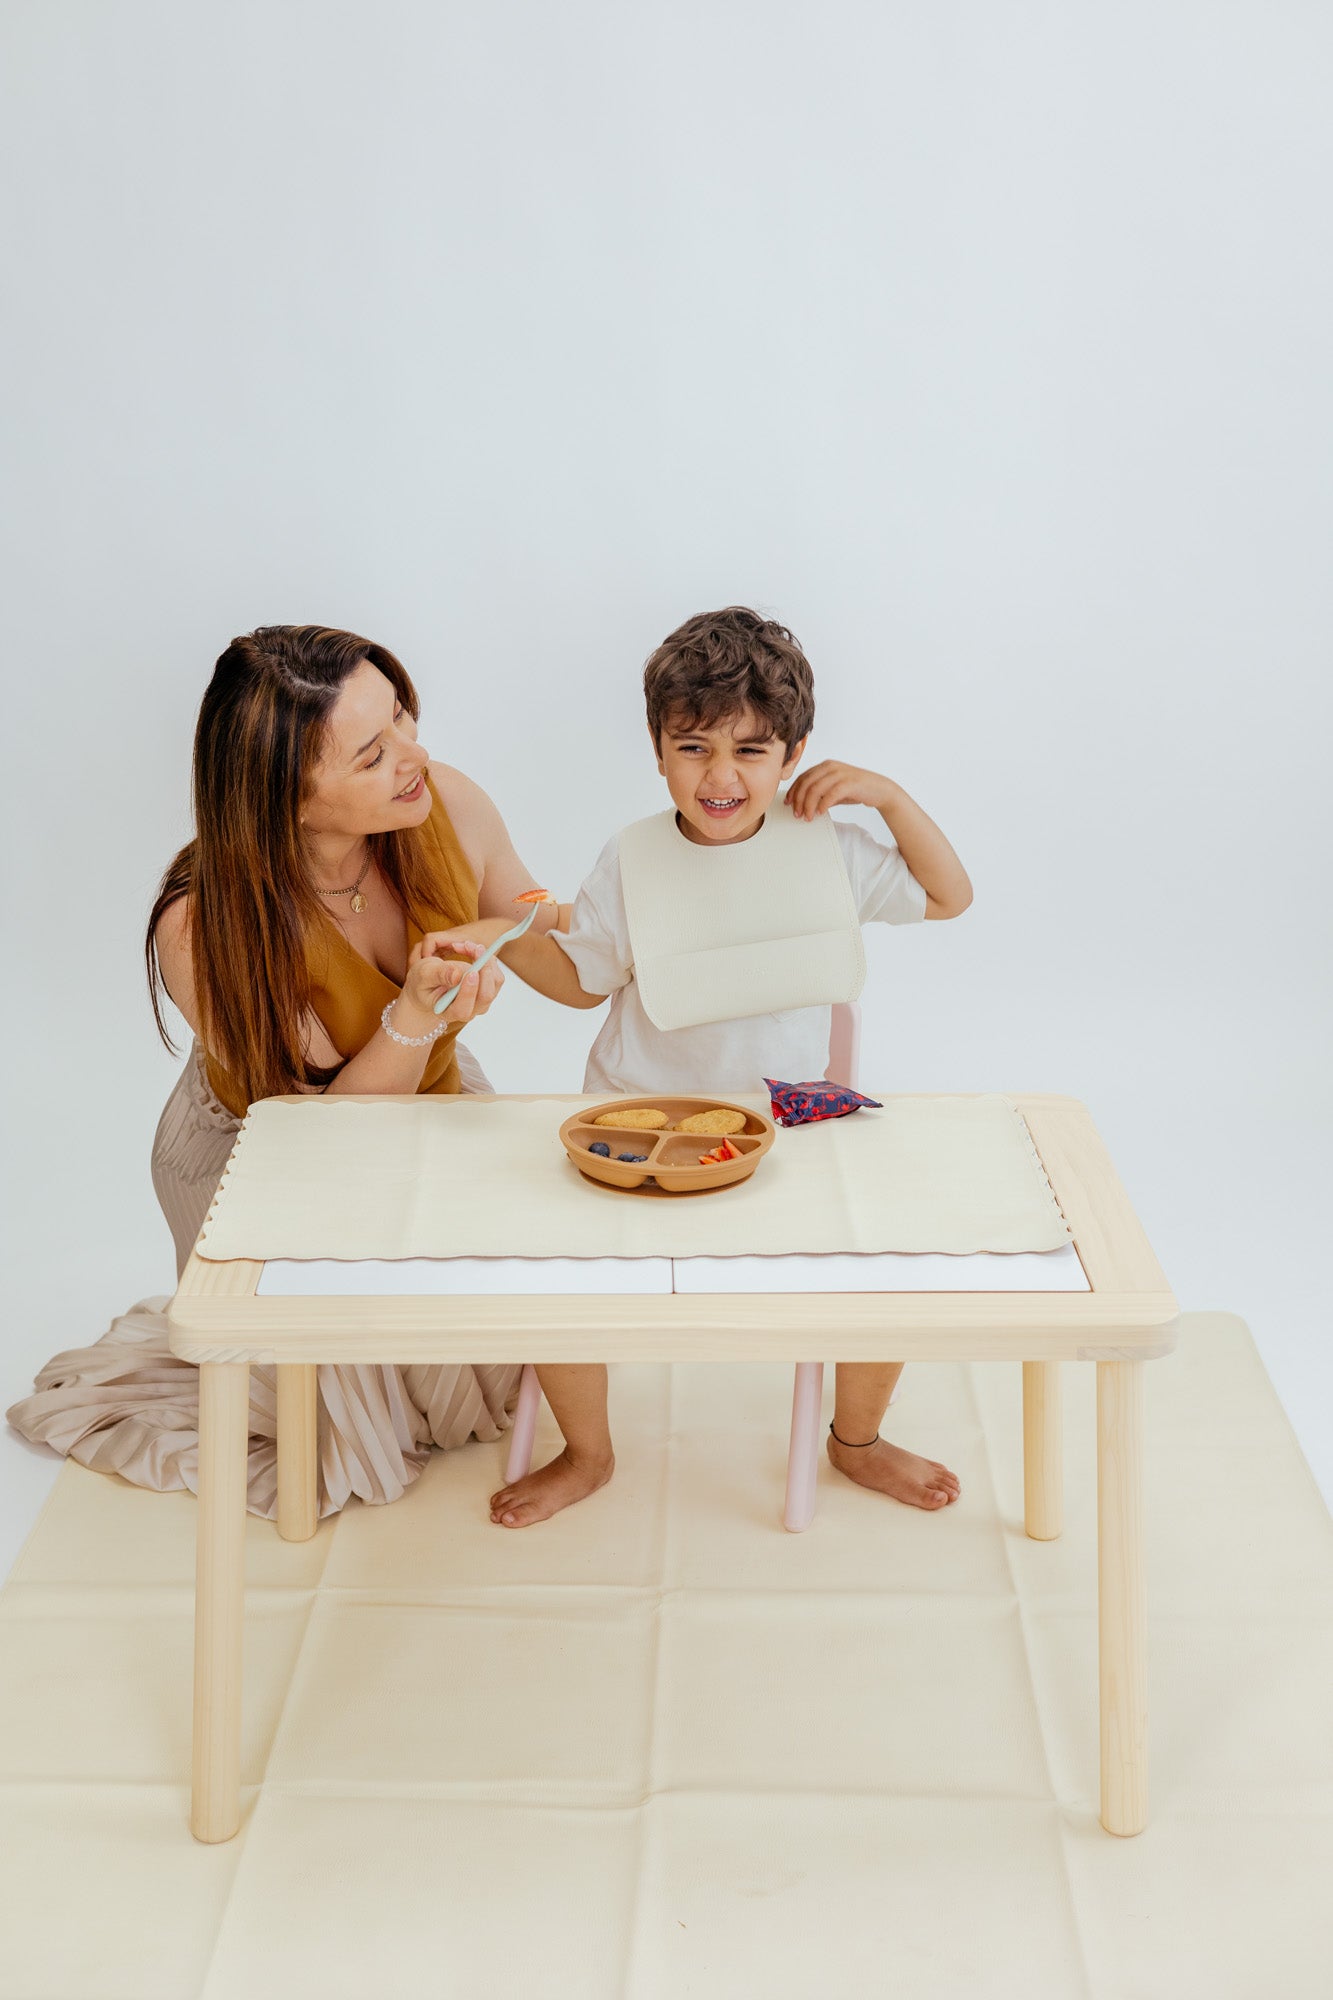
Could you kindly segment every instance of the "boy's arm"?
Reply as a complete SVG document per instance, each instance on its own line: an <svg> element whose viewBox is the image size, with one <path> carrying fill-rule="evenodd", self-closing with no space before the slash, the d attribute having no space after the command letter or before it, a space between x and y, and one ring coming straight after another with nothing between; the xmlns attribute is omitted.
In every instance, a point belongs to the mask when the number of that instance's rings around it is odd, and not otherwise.
<svg viewBox="0 0 1333 2000"><path fill-rule="evenodd" d="M499 962L544 996L566 1005L584 1009L600 1005L609 996L584 991L571 959L553 943L550 937L536 936L531 930L498 953ZM453 942L470 939L488 948L523 914L520 908L513 914L427 934L424 941L444 956ZM551 927L566 932L573 905L560 905L558 923Z"/></svg>
<svg viewBox="0 0 1333 2000"><path fill-rule="evenodd" d="M499 957L502 964L513 971L530 986L547 997L570 1007L587 1009L601 1005L608 996L584 991L571 958L548 936L535 936L530 932L501 950ZM568 918L559 928L568 929Z"/></svg>
<svg viewBox="0 0 1333 2000"><path fill-rule="evenodd" d="M475 923L431 936L437 945L455 937L473 938L488 946L524 913L515 898L538 886L518 855L498 809L479 786L452 767L431 763L431 779L440 792L477 879L479 918ZM570 957L551 941L551 932L569 933L576 905L541 906L528 933L499 952L499 962L548 998L575 1008L588 1009L602 1004L609 992L586 992Z"/></svg>
<svg viewBox="0 0 1333 2000"><path fill-rule="evenodd" d="M794 813L809 821L838 804L862 804L878 810L894 839L906 865L927 896L926 919L949 919L962 913L972 903L972 886L961 862L941 830L895 781L867 770L828 759L794 779L787 796Z"/></svg>

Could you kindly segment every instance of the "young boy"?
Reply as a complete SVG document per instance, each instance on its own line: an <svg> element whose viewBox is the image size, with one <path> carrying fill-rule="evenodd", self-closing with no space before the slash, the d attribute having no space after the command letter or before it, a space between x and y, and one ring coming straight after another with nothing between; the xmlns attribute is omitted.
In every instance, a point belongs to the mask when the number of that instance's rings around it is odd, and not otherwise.
<svg viewBox="0 0 1333 2000"><path fill-rule="evenodd" d="M612 1001L588 1060L583 1090L600 1094L763 1092L765 1076L796 1082L822 1077L828 1060L829 1006L806 1003L820 983L863 968L858 924L954 918L972 901L969 879L944 835L893 780L840 762L824 761L794 780L783 806L777 788L796 771L814 720L812 670L789 630L735 605L685 622L650 656L643 676L650 736L675 809L610 840L578 894L566 934L529 935L500 955L527 983L566 1005L589 1008ZM557 1459L493 1495L490 1518L506 1528L533 1525L604 1485L615 1467L607 1416L607 1369L569 1364L539 1368L540 1384L567 1442ZM949 1505L961 1492L953 1472L880 1439L877 1432L903 1364L839 1364L828 1454L835 1467L856 1482L927 1510ZM838 803L877 808L893 839L882 844L854 823L833 821L836 842L809 832ZM708 1019L710 998L721 988L728 1018ZM789 913L801 901L806 935L792 936ZM738 851L762 834L766 845Z"/></svg>

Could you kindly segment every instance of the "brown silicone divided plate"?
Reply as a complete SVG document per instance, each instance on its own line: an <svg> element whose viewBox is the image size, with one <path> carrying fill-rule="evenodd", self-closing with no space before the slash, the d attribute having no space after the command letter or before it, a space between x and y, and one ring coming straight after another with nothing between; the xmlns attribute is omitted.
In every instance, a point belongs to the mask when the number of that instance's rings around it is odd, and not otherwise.
<svg viewBox="0 0 1333 2000"><path fill-rule="evenodd" d="M673 1193L710 1191L748 1178L773 1143L776 1129L769 1117L717 1096L647 1096L622 1098L588 1107L563 1122L559 1136L573 1162L583 1174L618 1189ZM742 1131L729 1135L741 1157L715 1165L700 1165L700 1155L716 1148L722 1135L682 1133L672 1128L697 1112L722 1108L742 1114L746 1122ZM597 1124L596 1120L607 1113L656 1108L666 1113L667 1125L657 1131ZM641 1164L621 1162L616 1156L624 1151L646 1155ZM610 1146L610 1158L588 1151L594 1140Z"/></svg>

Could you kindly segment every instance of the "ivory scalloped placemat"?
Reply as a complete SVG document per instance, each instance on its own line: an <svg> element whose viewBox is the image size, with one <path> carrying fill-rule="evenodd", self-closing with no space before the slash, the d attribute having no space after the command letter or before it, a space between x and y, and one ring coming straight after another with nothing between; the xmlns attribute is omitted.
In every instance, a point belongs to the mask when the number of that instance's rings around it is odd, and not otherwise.
<svg viewBox="0 0 1333 2000"><path fill-rule="evenodd" d="M964 2000L1327 2000L1333 1952L1333 1526L1242 1321L1188 1313L1175 1355L1146 1365L1150 1825L1125 1841L1099 1828L1093 1368L1065 1366L1066 1528L1057 1543L1024 1537L1020 1368L1009 1364L908 1366L888 1434L958 1471L962 1500L936 1516L878 1500L821 1466L815 1523L796 1537L780 1527L791 1370L751 1365L612 1369L616 1477L588 1502L521 1534L491 1527L485 1501L502 1476L503 1444L436 1453L406 1497L387 1507L350 1506L300 1546L248 1519L242 1829L230 1844L201 1848L187 1832L195 1502L67 1465L0 1601L0 1814L6 1854L0 1912L1 2000L372 2000L397 1991L480 2000L803 2000L836 1991ZM537 1460L559 1448L544 1412Z"/></svg>
<svg viewBox="0 0 1333 2000"><path fill-rule="evenodd" d="M210 1259L388 1259L459 1256L604 1257L916 1252L1035 1252L1062 1246L1070 1238L1024 1121L1012 1102L1000 1095L931 1097L886 1098L883 1108L778 1133L775 1145L750 1179L712 1195L671 1197L629 1194L590 1182L571 1164L558 1139L559 1125L580 1100L425 1096L389 1101L334 1097L264 1100L248 1112L200 1238L200 1253ZM765 1096L737 1098L767 1111Z"/></svg>

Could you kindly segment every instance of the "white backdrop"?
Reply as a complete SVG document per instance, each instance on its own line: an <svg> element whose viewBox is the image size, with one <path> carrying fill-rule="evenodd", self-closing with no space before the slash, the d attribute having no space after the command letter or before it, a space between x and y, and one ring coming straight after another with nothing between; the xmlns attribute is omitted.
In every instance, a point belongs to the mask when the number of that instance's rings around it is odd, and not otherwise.
<svg viewBox="0 0 1333 2000"><path fill-rule="evenodd" d="M1328 1214L1328 794L1333 296L1327 227L1333 15L1315 5L783 4L234 4L223 10L18 0L4 14L7 178L22 189L11 247L5 733L8 1126L6 1401L52 1350L92 1340L114 1310L171 1282L170 1246L147 1177L150 1137L175 1067L155 1041L141 970L141 930L160 870L186 833L192 720L214 657L233 634L265 621L343 623L396 649L424 693L423 740L492 790L536 874L568 897L609 831L660 803L637 687L643 656L685 614L739 599L788 621L815 664L819 714L813 749L890 771L947 830L974 879L976 903L961 921L872 937L863 1079L878 1089L1048 1088L1088 1100L1183 1304L1245 1313L1327 1492L1333 1490L1326 1287L1314 1240ZM500 1088L578 1087L591 1019L559 1012L511 983L471 1041Z"/></svg>

